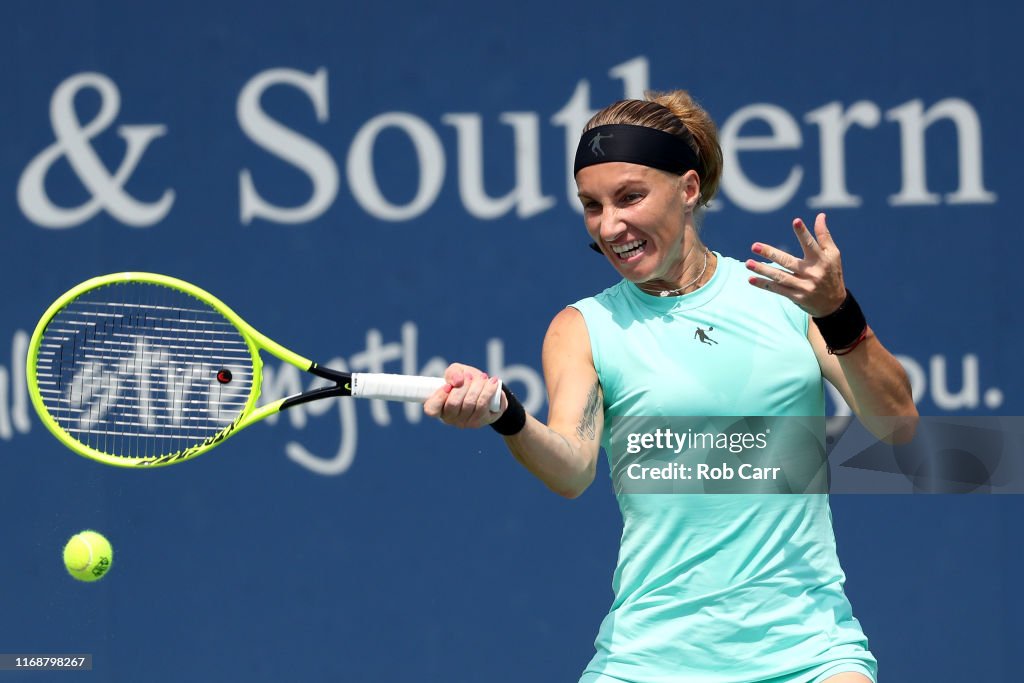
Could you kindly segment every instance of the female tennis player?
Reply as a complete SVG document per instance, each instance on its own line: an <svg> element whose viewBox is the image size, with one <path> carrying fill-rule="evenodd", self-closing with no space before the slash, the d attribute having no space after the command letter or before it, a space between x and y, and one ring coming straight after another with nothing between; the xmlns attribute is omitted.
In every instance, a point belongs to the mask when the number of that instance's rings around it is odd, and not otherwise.
<svg viewBox="0 0 1024 683"><path fill-rule="evenodd" d="M493 426L519 461L554 491L568 497L578 496L593 482L600 445L614 459L605 425L618 416L823 416L823 377L835 386L860 419L877 434L886 430L887 416L916 416L907 375L872 330L844 281L839 252L821 213L810 230L799 218L792 224L802 252L790 254L762 241L751 245L757 260L738 261L707 249L699 234L704 209L715 195L723 166L715 124L685 91L674 91L615 103L596 114L584 129L573 168L589 236L622 278L617 284L556 314L544 340L543 362L550 407L547 425L528 415L512 394L506 391L500 414L487 409L497 384L478 369L455 363L446 372L447 385L425 402L425 413L457 427ZM624 523L611 610L601 625L594 654L580 683L712 682L717 683L874 683L878 666L846 596L826 495L619 495Z"/></svg>

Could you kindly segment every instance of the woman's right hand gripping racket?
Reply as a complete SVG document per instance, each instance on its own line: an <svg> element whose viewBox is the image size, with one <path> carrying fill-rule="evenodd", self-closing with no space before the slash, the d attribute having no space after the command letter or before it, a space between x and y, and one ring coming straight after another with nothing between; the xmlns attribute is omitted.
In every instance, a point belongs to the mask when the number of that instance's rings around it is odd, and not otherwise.
<svg viewBox="0 0 1024 683"><path fill-rule="evenodd" d="M188 460L215 447L234 433L274 413L305 402L339 396L422 402L446 383L442 378L374 373L344 373L319 366L260 334L214 296L184 281L158 274L127 272L93 278L71 289L46 310L29 343L27 377L32 402L44 424L61 442L79 454L110 465L131 467L168 465ZM257 407L262 379L261 350L333 383ZM500 381L488 407L498 413L502 397Z"/></svg>

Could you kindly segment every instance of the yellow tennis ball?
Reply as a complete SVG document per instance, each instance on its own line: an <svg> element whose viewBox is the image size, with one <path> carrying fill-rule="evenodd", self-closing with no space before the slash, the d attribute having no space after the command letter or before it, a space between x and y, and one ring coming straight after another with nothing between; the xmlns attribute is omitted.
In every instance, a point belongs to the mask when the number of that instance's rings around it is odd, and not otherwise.
<svg viewBox="0 0 1024 683"><path fill-rule="evenodd" d="M72 577L81 581L92 582L101 579L111 567L113 554L112 548L108 540L101 534L92 530L85 530L71 537L64 548L63 557L66 568Z"/></svg>

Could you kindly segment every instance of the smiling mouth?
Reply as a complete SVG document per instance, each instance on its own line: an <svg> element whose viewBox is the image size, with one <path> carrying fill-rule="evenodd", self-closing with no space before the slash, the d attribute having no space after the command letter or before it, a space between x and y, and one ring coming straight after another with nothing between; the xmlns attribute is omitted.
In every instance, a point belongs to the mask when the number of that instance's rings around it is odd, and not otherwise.
<svg viewBox="0 0 1024 683"><path fill-rule="evenodd" d="M647 244L647 240L635 240L619 245L612 245L610 249L618 256L619 260L627 260L642 253L645 249Z"/></svg>

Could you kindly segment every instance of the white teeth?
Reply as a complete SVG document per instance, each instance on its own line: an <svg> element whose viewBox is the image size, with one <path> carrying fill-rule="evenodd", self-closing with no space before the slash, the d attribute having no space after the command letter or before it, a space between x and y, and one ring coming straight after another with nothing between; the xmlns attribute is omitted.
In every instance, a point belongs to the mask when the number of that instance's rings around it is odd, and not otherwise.
<svg viewBox="0 0 1024 683"><path fill-rule="evenodd" d="M612 245L612 249L615 253L620 254L633 250L647 243L643 240L635 240L633 241L619 245Z"/></svg>
<svg viewBox="0 0 1024 683"><path fill-rule="evenodd" d="M612 250L623 260L627 259L643 251L646 245L646 240L635 240L630 242L618 245L612 245Z"/></svg>

